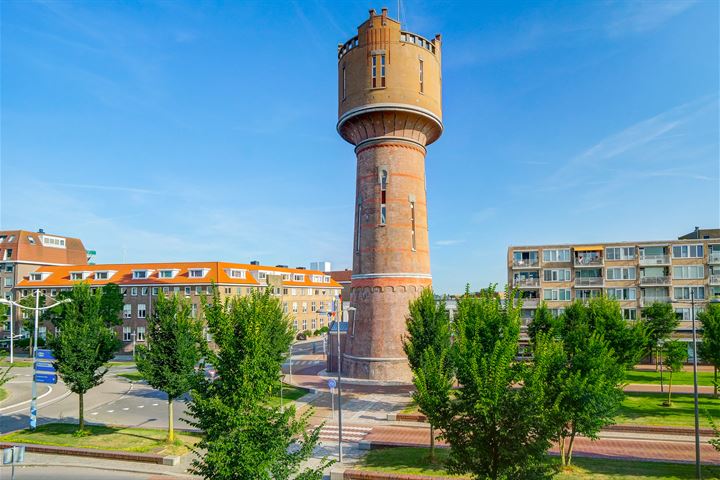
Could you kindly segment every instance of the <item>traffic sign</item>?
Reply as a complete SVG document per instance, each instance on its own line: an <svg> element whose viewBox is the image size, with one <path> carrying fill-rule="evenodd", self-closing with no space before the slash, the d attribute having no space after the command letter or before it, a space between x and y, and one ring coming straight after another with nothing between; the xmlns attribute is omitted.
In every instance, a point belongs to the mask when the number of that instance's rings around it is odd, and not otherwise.
<svg viewBox="0 0 720 480"><path fill-rule="evenodd" d="M57 382L57 375L55 374L44 374L36 373L34 376L34 380L39 383L43 383L56 384Z"/></svg>
<svg viewBox="0 0 720 480"><path fill-rule="evenodd" d="M47 349L37 349L35 355L36 358L39 358L49 360L55 360L55 358L53 355L51 350Z"/></svg>
<svg viewBox="0 0 720 480"><path fill-rule="evenodd" d="M330 389L334 389L335 388L337 384L335 379L332 378L328 380L328 385Z"/></svg>
<svg viewBox="0 0 720 480"><path fill-rule="evenodd" d="M57 371L51 362L41 361L39 361L34 364L35 371L42 372L49 372L53 373Z"/></svg>

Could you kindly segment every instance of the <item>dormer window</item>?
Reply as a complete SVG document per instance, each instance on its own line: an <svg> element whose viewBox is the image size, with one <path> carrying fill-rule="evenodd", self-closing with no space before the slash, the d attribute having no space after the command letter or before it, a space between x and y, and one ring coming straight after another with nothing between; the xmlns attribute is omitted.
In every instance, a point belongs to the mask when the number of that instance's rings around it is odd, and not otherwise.
<svg viewBox="0 0 720 480"><path fill-rule="evenodd" d="M202 278L206 275L209 270L210 269L190 269L189 268L188 273L189 278Z"/></svg>
<svg viewBox="0 0 720 480"><path fill-rule="evenodd" d="M304 275L302 274L294 274L293 277L293 281L299 282L303 282L304 280Z"/></svg>
<svg viewBox="0 0 720 480"><path fill-rule="evenodd" d="M282 274L282 280L285 281L289 281L291 279L291 275L289 273L286 273Z"/></svg>
<svg viewBox="0 0 720 480"><path fill-rule="evenodd" d="M49 236L44 234L41 239L43 246L55 248L66 248L66 240L65 238Z"/></svg>
<svg viewBox="0 0 720 480"><path fill-rule="evenodd" d="M312 275L312 282L315 283L321 283L322 281L322 276L320 275Z"/></svg>
<svg viewBox="0 0 720 480"><path fill-rule="evenodd" d="M258 278L261 280L265 280L267 277L267 273L265 272L258 272Z"/></svg>
<svg viewBox="0 0 720 480"><path fill-rule="evenodd" d="M34 273L30 273L29 277L30 281L41 281L46 279L50 274L50 272L32 272Z"/></svg>
<svg viewBox="0 0 720 480"><path fill-rule="evenodd" d="M143 269L141 270L133 270L132 273L133 274L132 279L137 280L148 279L150 275L152 272L152 270Z"/></svg>
<svg viewBox="0 0 720 480"><path fill-rule="evenodd" d="M81 281L86 279L90 273L91 272L82 271L80 272L70 272L70 279L76 281Z"/></svg>
<svg viewBox="0 0 720 480"><path fill-rule="evenodd" d="M323 279L323 283L330 283L330 276L324 276Z"/></svg>
<svg viewBox="0 0 720 480"><path fill-rule="evenodd" d="M179 269L162 269L164 270L159 270L158 277L164 279L170 279L175 278L175 276L179 273Z"/></svg>
<svg viewBox="0 0 720 480"><path fill-rule="evenodd" d="M28 241L31 245L35 245L35 241L34 237L30 236L28 236Z"/></svg>
<svg viewBox="0 0 720 480"><path fill-rule="evenodd" d="M97 280L107 280L113 276L116 272L114 271L96 271L94 274L94 279Z"/></svg>
<svg viewBox="0 0 720 480"><path fill-rule="evenodd" d="M231 269L233 268L225 270L230 278L242 279L246 278L246 271L241 269Z"/></svg>

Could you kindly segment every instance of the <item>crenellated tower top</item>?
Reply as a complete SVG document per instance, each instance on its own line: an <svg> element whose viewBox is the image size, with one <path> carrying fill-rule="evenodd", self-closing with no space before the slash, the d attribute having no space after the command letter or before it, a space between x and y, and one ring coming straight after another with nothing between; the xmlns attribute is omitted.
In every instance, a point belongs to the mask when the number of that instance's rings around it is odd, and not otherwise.
<svg viewBox="0 0 720 480"><path fill-rule="evenodd" d="M423 147L438 139L443 131L441 101L441 37L437 34L432 41L411 32L401 30L401 23L387 16L387 8L383 8L380 15L373 8L368 19L358 27L358 35L338 46L338 132L346 140L356 146L366 141L383 138L406 139Z"/></svg>

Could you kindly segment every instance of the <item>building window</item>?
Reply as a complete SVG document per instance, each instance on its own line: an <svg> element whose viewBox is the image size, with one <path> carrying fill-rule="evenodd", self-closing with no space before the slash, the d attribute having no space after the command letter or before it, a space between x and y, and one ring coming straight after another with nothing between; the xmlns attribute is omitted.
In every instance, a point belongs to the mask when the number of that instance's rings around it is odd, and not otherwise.
<svg viewBox="0 0 720 480"><path fill-rule="evenodd" d="M245 270L237 269L230 269L229 272L229 276L232 278L237 278L244 279L246 275L245 274Z"/></svg>
<svg viewBox="0 0 720 480"><path fill-rule="evenodd" d="M302 321L303 331L307 330L307 319L303 319Z"/></svg>
<svg viewBox="0 0 720 480"><path fill-rule="evenodd" d="M379 173L380 181L381 198L380 201L380 225L385 225L387 212L386 211L386 201L388 177L388 173L386 169L381 169Z"/></svg>
<svg viewBox="0 0 720 480"><path fill-rule="evenodd" d="M132 315L132 305L130 304L124 304L123 307L123 318L129 319Z"/></svg>
<svg viewBox="0 0 720 480"><path fill-rule="evenodd" d="M157 296L159 292L159 287L153 287L152 290L152 295Z"/></svg>
<svg viewBox="0 0 720 480"><path fill-rule="evenodd" d="M316 303L317 302L313 301L311 303L311 312L315 312L316 310Z"/></svg>
<svg viewBox="0 0 720 480"><path fill-rule="evenodd" d="M702 279L705 277L704 266L702 265L689 265L685 266L673 266L673 278L678 279Z"/></svg>
<svg viewBox="0 0 720 480"><path fill-rule="evenodd" d="M13 278L11 277L5 277L4 280L4 286L7 287L12 287L13 285Z"/></svg>
<svg viewBox="0 0 720 480"><path fill-rule="evenodd" d="M571 289L543 289L543 296L544 300L559 301L571 301Z"/></svg>
<svg viewBox="0 0 720 480"><path fill-rule="evenodd" d="M94 276L95 280L107 280L108 278L108 272L104 271L97 271L99 272L95 272Z"/></svg>
<svg viewBox="0 0 720 480"><path fill-rule="evenodd" d="M302 302L302 313L307 313L308 309L308 307L307 302Z"/></svg>
<svg viewBox="0 0 720 480"><path fill-rule="evenodd" d="M137 341L142 342L146 341L145 340L145 327L138 327L137 330Z"/></svg>
<svg viewBox="0 0 720 480"><path fill-rule="evenodd" d="M138 291L137 287L131 287L130 292L131 296L137 296L138 292Z"/></svg>
<svg viewBox="0 0 720 480"><path fill-rule="evenodd" d="M198 309L198 305L194 303L192 303L191 306L191 317L193 318L197 318Z"/></svg>
<svg viewBox="0 0 720 480"><path fill-rule="evenodd" d="M632 280L636 279L636 267L617 267L615 268L607 268L607 280Z"/></svg>
<svg viewBox="0 0 720 480"><path fill-rule="evenodd" d="M424 63L422 59L420 59L419 62L419 81L420 93L424 93Z"/></svg>
<svg viewBox="0 0 720 480"><path fill-rule="evenodd" d="M292 311L293 313L297 313L298 311L298 304L297 302L293 302L292 305Z"/></svg>
<svg viewBox="0 0 720 480"><path fill-rule="evenodd" d="M264 280L268 277L267 276L266 272L258 272L258 279L263 280Z"/></svg>
<svg viewBox="0 0 720 480"><path fill-rule="evenodd" d="M206 269L190 269L188 272L189 277L192 278L201 278L205 277Z"/></svg>
<svg viewBox="0 0 720 480"><path fill-rule="evenodd" d="M185 296L190 296L191 294L191 287L187 286L185 287L184 288L184 292Z"/></svg>
<svg viewBox="0 0 720 480"><path fill-rule="evenodd" d="M635 247L607 247L606 250L606 256L607 260L627 260L635 258Z"/></svg>
<svg viewBox="0 0 720 480"><path fill-rule="evenodd" d="M571 281L571 276L570 269L546 269L543 273L544 277L544 281L548 282L552 282Z"/></svg>
<svg viewBox="0 0 720 480"><path fill-rule="evenodd" d="M127 342L131 341L131 335L132 331L131 327L125 326L123 328L123 341Z"/></svg>
<svg viewBox="0 0 720 480"><path fill-rule="evenodd" d="M288 306L287 302L283 302L283 313L288 313Z"/></svg>
<svg viewBox="0 0 720 480"><path fill-rule="evenodd" d="M415 202L411 200L410 204L411 218L411 247L412 251L416 251L416 221Z"/></svg>
<svg viewBox="0 0 720 480"><path fill-rule="evenodd" d="M293 322L293 327L296 332L298 329L298 323L297 319L294 319Z"/></svg>
<svg viewBox="0 0 720 480"><path fill-rule="evenodd" d="M144 304L138 304L138 307L137 316L139 319L146 318L146 311L147 313L146 305Z"/></svg>
<svg viewBox="0 0 720 480"><path fill-rule="evenodd" d="M162 287L162 290L163 294L167 294L166 295L170 292L170 288L168 287Z"/></svg>
<svg viewBox="0 0 720 480"><path fill-rule="evenodd" d="M342 70L342 99L345 100L346 98L346 67L347 66L343 65Z"/></svg>
<svg viewBox="0 0 720 480"><path fill-rule="evenodd" d="M304 280L304 275L300 274L294 274L293 277L293 281L299 282L303 282Z"/></svg>
<svg viewBox="0 0 720 480"><path fill-rule="evenodd" d="M50 294L51 297L55 297L57 294L57 290L55 289L51 289Z"/></svg>
<svg viewBox="0 0 720 480"><path fill-rule="evenodd" d="M543 262L570 262L570 249L544 249L543 252Z"/></svg>
<svg viewBox="0 0 720 480"><path fill-rule="evenodd" d="M141 289L141 293L143 296L147 295L149 290L148 287L142 287Z"/></svg>
<svg viewBox="0 0 720 480"><path fill-rule="evenodd" d="M616 289L607 289L607 294L609 298L613 298L617 300L636 300L636 288L618 288Z"/></svg>
<svg viewBox="0 0 720 480"><path fill-rule="evenodd" d="M312 318L311 321L311 329L314 330L317 328L317 320L314 318Z"/></svg>
<svg viewBox="0 0 720 480"><path fill-rule="evenodd" d="M692 320L691 316L692 308L682 307L680 308L676 308L674 309L677 319L681 321L688 321ZM695 307L695 317L696 321L698 313L704 311L700 308Z"/></svg>
<svg viewBox="0 0 720 480"><path fill-rule="evenodd" d="M71 272L70 277L71 280L82 280L84 279L83 274L82 272Z"/></svg>
<svg viewBox="0 0 720 480"><path fill-rule="evenodd" d="M195 289L195 294L197 295L201 295L202 293L202 287L200 286L196 286Z"/></svg>
<svg viewBox="0 0 720 480"><path fill-rule="evenodd" d="M633 320L633 321L637 319L637 310L633 308L624 308L623 310L622 308L623 314L623 318L626 320Z"/></svg>
<svg viewBox="0 0 720 480"><path fill-rule="evenodd" d="M677 245L672 247L673 258L703 258L703 245Z"/></svg>
<svg viewBox="0 0 720 480"><path fill-rule="evenodd" d="M705 290L704 286L688 286L684 287L674 287L674 296L675 300L691 300L691 291L695 300L701 300L705 298Z"/></svg>
<svg viewBox="0 0 720 480"><path fill-rule="evenodd" d="M147 270L135 270L137 271L133 271L133 279L146 279L148 275L148 274Z"/></svg>
<svg viewBox="0 0 720 480"><path fill-rule="evenodd" d="M376 88L377 84L377 56L372 56L372 66L371 70L372 84L372 88Z"/></svg>

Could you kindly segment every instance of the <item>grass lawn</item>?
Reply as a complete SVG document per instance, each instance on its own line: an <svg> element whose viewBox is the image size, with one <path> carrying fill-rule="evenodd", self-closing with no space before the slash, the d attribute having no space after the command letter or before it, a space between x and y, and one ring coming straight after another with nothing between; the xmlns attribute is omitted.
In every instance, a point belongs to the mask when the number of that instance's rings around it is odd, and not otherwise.
<svg viewBox="0 0 720 480"><path fill-rule="evenodd" d="M633 370L626 372L626 382L638 384L660 384L660 372ZM681 371L673 374L673 385L693 385L693 375L692 371ZM713 386L714 372L698 372L698 384L702 386ZM667 385L669 378L669 373L663 372L663 383Z"/></svg>
<svg viewBox="0 0 720 480"><path fill-rule="evenodd" d="M5 360L0 361L0 367L9 367L11 366L19 368L26 367L31 367L33 366L33 362L28 360L17 360L17 359L12 363L10 363L10 361L5 359Z"/></svg>
<svg viewBox="0 0 720 480"><path fill-rule="evenodd" d="M6 399L8 395L8 391L1 387L0 388L0 402Z"/></svg>
<svg viewBox="0 0 720 480"><path fill-rule="evenodd" d="M111 361L107 363L107 366L135 366L137 362L133 361Z"/></svg>
<svg viewBox="0 0 720 480"><path fill-rule="evenodd" d="M615 419L617 424L635 424L694 427L694 405L693 396L688 394L672 394L673 407L663 407L662 403L667 399L667 394L642 393L644 394L627 394ZM710 427L705 410L714 418L720 418L720 399L715 399L711 397L704 396L699 398L700 416L700 427Z"/></svg>
<svg viewBox="0 0 720 480"><path fill-rule="evenodd" d="M284 406L287 402L294 401L309 393L308 390L292 386L283 383L282 395L283 401ZM269 404L275 406L280 406L280 398L279 389L274 391L272 396L269 399Z"/></svg>
<svg viewBox="0 0 720 480"><path fill-rule="evenodd" d="M117 374L117 376L125 378L131 381L135 382L143 380L143 379L142 375L138 372L129 372L127 373L123 373Z"/></svg>
<svg viewBox="0 0 720 480"><path fill-rule="evenodd" d="M89 425L85 427L92 435L77 437L72 434L77 431L77 424L54 423L38 426L35 431L24 430L1 436L0 441L59 446L65 446L82 448L112 450L169 455L181 455L189 451L188 447L199 441L199 437L186 433L176 433L176 444L170 445L165 442L166 430L144 429Z"/></svg>
<svg viewBox="0 0 720 480"><path fill-rule="evenodd" d="M558 480L586 480L590 479L635 480L668 480L691 479L695 478L694 465L665 463L612 460L583 458L574 458L574 466L567 470L557 474L554 478ZM395 448L371 450L357 469L432 476L449 476L442 463L448 456L448 449L437 449L437 463L430 464L427 457L429 450L425 448L402 447L404 448ZM720 473L720 467L703 466L704 478L716 478ZM558 460L554 458L549 460L557 466ZM470 477L456 476L461 479Z"/></svg>

